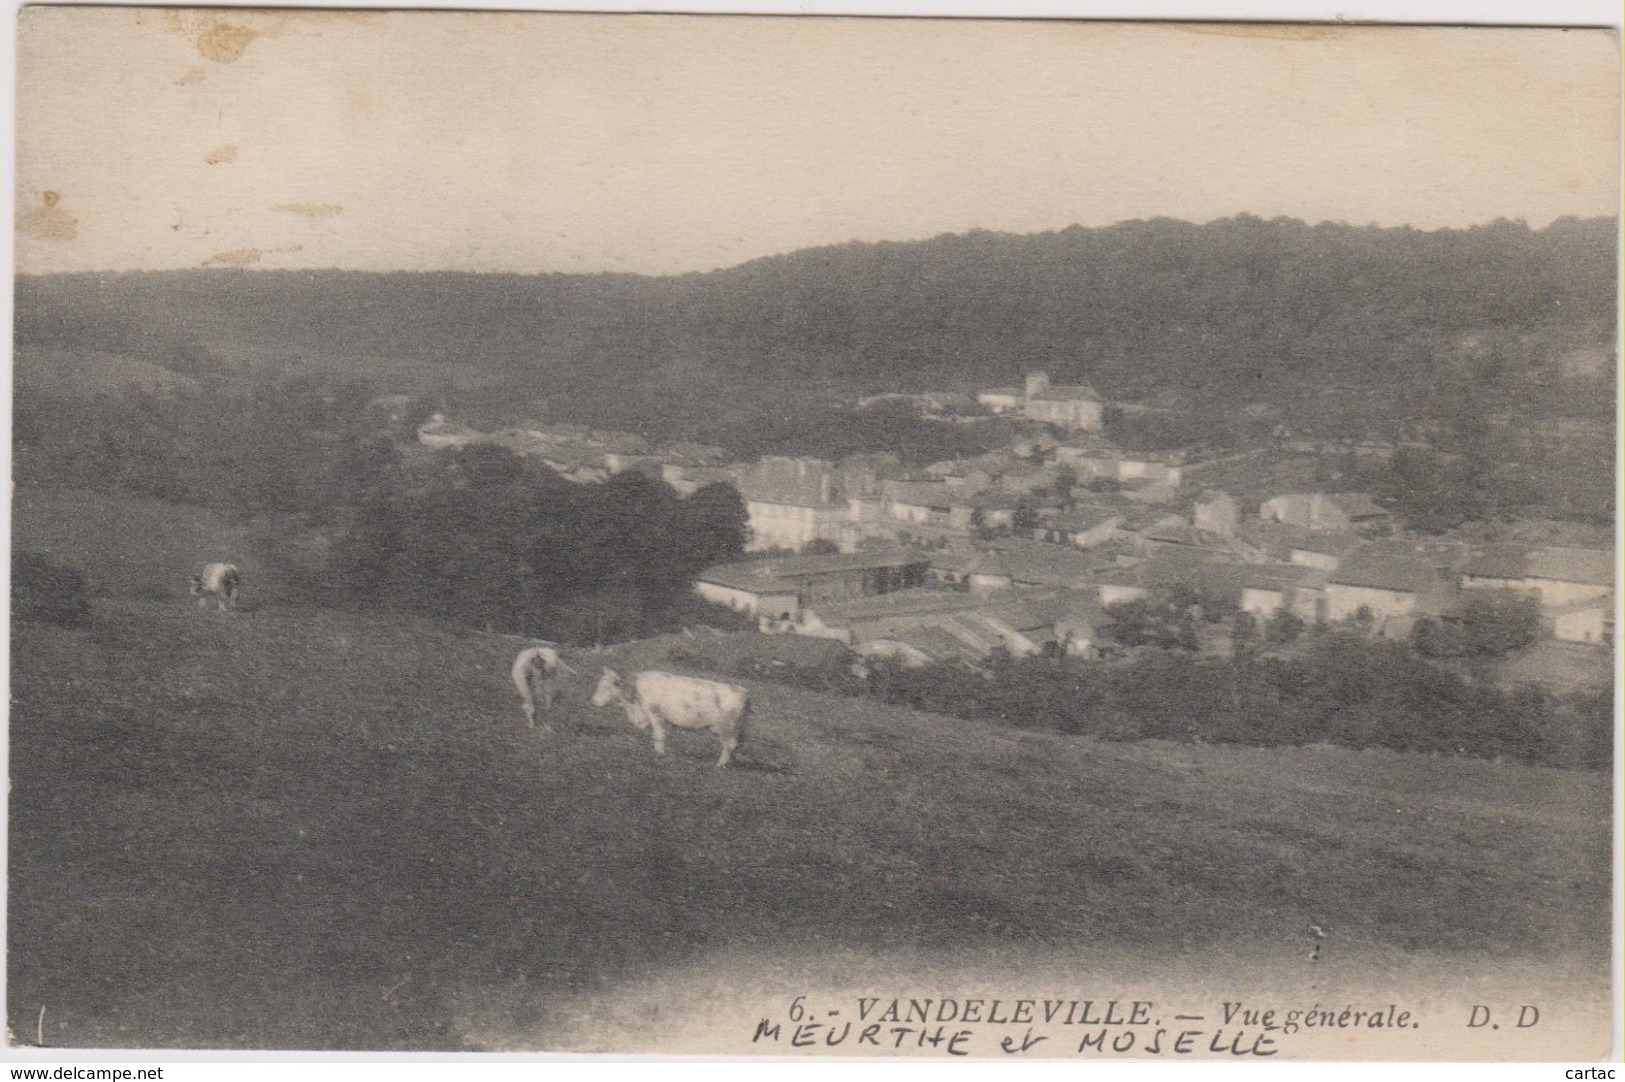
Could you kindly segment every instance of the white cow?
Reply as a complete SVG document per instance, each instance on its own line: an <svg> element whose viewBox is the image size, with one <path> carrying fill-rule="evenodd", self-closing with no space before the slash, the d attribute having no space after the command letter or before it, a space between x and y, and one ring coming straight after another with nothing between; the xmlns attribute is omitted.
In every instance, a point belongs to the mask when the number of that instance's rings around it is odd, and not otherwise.
<svg viewBox="0 0 1625 1082"><path fill-rule="evenodd" d="M534 729L537 704L541 704L544 717L541 735L545 736L553 732L549 715L557 693L561 672L575 673L560 657L555 644L539 644L521 651L514 661L511 672L513 682L522 699L523 709L528 725Z"/></svg>
<svg viewBox="0 0 1625 1082"><path fill-rule="evenodd" d="M190 593L198 598L199 608L206 607L212 597L220 611L228 611L235 606L241 587L241 573L235 565L217 562L206 565L200 575L194 575L191 580Z"/></svg>
<svg viewBox="0 0 1625 1082"><path fill-rule="evenodd" d="M638 728L652 730L655 753L665 754L665 725L686 729L709 730L721 740L721 753L717 766L726 768L742 737L749 701L747 689L734 685L659 671L646 671L632 675L630 692L620 674L606 667L591 701L595 707L603 708L618 703L625 709L629 721Z"/></svg>

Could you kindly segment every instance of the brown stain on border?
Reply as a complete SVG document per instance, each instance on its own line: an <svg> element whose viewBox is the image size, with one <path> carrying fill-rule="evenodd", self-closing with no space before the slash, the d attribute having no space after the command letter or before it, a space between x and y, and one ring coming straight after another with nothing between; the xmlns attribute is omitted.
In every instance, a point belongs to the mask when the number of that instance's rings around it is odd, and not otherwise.
<svg viewBox="0 0 1625 1082"><path fill-rule="evenodd" d="M227 164L234 162L238 154L238 148L236 144L225 144L209 152L204 159L205 163L210 165Z"/></svg>
<svg viewBox="0 0 1625 1082"><path fill-rule="evenodd" d="M257 38L282 36L294 24L319 26L325 23L364 23L383 17L388 12L297 10L246 7L216 10L188 9L151 9L138 12L137 21L146 26L156 19L170 31L192 39L199 55L205 59L223 65L238 61ZM193 67L176 79L177 85L188 86L202 81L207 73L206 67Z"/></svg>
<svg viewBox="0 0 1625 1082"><path fill-rule="evenodd" d="M166 10L158 13L169 30L192 39L200 56L207 60L222 64L232 63L241 58L248 47L264 31L236 22L229 22L222 18L220 12L191 10ZM183 86L202 79L203 71L193 68L178 80ZM241 15L248 13L233 8L232 17L241 20Z"/></svg>
<svg viewBox="0 0 1625 1082"><path fill-rule="evenodd" d="M271 209L281 212L293 213L313 219L328 218L336 216L342 213L344 209L343 205L334 204L286 203L273 205Z"/></svg>
<svg viewBox="0 0 1625 1082"><path fill-rule="evenodd" d="M205 267L215 266L233 268L245 268L259 263L267 255L301 251L304 246L296 244L289 246L269 249L245 248L219 251L207 258L201 265Z"/></svg>
<svg viewBox="0 0 1625 1082"><path fill-rule="evenodd" d="M42 205L26 209L18 213L15 220L16 228L19 234L42 240L69 241L76 239L78 232L78 220L60 205L60 194L52 189L42 193Z"/></svg>
<svg viewBox="0 0 1625 1082"><path fill-rule="evenodd" d="M219 266L246 267L257 263L263 258L264 252L257 248L244 248L217 252L202 262L203 267Z"/></svg>
<svg viewBox="0 0 1625 1082"><path fill-rule="evenodd" d="M260 32L249 28L213 19L197 34L197 51L206 59L221 63L232 63L239 59Z"/></svg>

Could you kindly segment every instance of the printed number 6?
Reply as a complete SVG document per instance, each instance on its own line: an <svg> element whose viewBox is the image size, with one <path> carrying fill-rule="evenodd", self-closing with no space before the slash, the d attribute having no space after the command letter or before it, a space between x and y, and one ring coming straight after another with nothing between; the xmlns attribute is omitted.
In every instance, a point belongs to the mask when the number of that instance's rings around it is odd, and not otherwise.
<svg viewBox="0 0 1625 1082"><path fill-rule="evenodd" d="M798 996L792 1002L789 1008L788 1015L790 1021L795 1022L801 1021L805 1014L802 1003L806 996Z"/></svg>

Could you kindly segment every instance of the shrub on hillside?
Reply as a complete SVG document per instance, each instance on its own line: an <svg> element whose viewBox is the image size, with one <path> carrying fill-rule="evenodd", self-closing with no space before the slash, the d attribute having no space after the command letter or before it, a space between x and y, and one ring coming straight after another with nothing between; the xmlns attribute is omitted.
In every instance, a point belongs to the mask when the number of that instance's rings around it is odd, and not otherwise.
<svg viewBox="0 0 1625 1082"><path fill-rule="evenodd" d="M1307 625L1304 620L1288 610L1278 609L1265 626L1264 635L1268 642L1277 645L1284 645L1294 642L1304 634Z"/></svg>
<svg viewBox="0 0 1625 1082"><path fill-rule="evenodd" d="M882 661L871 662L869 678L749 657L728 665L697 656L692 660L702 668L827 692L862 694L890 704L977 721L1118 740L1163 739L1269 747L1318 744L1522 761L1564 767L1606 769L1611 762L1611 703L1606 696L1563 700L1532 689L1505 690L1468 680L1421 658L1401 643L1367 641L1351 630L1331 630L1299 657L1240 656L1223 662L1203 661L1179 652L1150 652L1130 664L1105 666L1069 659L1036 658L995 660L979 672L955 664L913 669Z"/></svg>
<svg viewBox="0 0 1625 1082"><path fill-rule="evenodd" d="M1609 690L1566 696L1555 703L1556 722L1546 730L1541 761L1550 765L1593 770L1610 770L1614 760L1615 716L1613 696Z"/></svg>
<svg viewBox="0 0 1625 1082"><path fill-rule="evenodd" d="M1540 628L1540 604L1531 597L1486 596L1469 601L1464 608L1462 623L1467 653L1480 657L1499 657L1530 645L1538 635Z"/></svg>
<svg viewBox="0 0 1625 1082"><path fill-rule="evenodd" d="M1139 598L1107 605L1106 612L1113 620L1110 632L1115 641L1126 647L1153 646L1169 650L1177 649L1194 652L1199 646L1195 615L1190 607L1159 598Z"/></svg>
<svg viewBox="0 0 1625 1082"><path fill-rule="evenodd" d="M1412 646L1423 656L1435 658L1466 657L1497 658L1531 645L1539 633L1540 615L1538 602L1528 597L1492 595L1470 599L1464 606L1458 619L1451 621L1419 620L1412 630Z"/></svg>
<svg viewBox="0 0 1625 1082"><path fill-rule="evenodd" d="M1427 658L1452 658L1464 656L1467 652L1462 628L1456 623L1427 618L1421 618L1413 625L1410 636L1410 644L1417 653Z"/></svg>
<svg viewBox="0 0 1625 1082"><path fill-rule="evenodd" d="M546 470L514 481L504 457L441 457L412 483L385 484L348 522L334 549L335 572L362 601L479 627L573 643L611 642L657 634L695 623L749 626L749 622L697 603L690 594L694 577L705 566L739 556L745 542L746 511L737 490L726 484L711 485L684 499L661 481L628 471L599 484L573 484Z"/></svg>

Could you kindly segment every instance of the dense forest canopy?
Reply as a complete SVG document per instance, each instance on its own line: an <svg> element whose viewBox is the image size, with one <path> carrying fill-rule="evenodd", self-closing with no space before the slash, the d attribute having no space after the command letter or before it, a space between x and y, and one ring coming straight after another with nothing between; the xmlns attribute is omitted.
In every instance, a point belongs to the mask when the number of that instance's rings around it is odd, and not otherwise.
<svg viewBox="0 0 1625 1082"><path fill-rule="evenodd" d="M1564 218L1538 231L1513 221L1435 232L1242 216L1201 225L1162 219L1026 236L979 232L908 243L850 244L802 251L715 272L671 277L205 270L19 278L16 335L19 347L116 354L195 376L304 371L437 395L462 416L486 425L554 418L635 428L653 436L729 434L866 392L934 388L960 391L1015 382L1028 368L1045 367L1058 382L1090 382L1111 398L1200 406L1216 415L1258 403L1287 416L1310 413L1333 427L1370 430L1446 408L1462 385L1481 395L1520 393L1566 349L1612 342L1616 287L1616 222ZM1612 416L1611 402L1589 395L1542 399L1541 410Z"/></svg>

